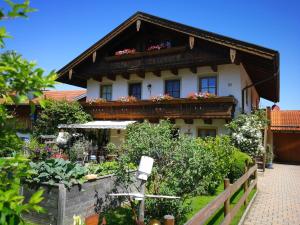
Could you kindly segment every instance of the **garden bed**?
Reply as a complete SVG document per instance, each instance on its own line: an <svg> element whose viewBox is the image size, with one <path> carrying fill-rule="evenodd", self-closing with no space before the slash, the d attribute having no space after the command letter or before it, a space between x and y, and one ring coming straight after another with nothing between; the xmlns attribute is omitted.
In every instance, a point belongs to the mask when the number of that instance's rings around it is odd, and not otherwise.
<svg viewBox="0 0 300 225"><path fill-rule="evenodd" d="M57 184L53 185L45 184L40 185L44 190L44 199L40 204L46 211L46 213L40 214L35 213L25 214L24 217L27 221L39 224L40 225L58 225L73 224L73 215L78 215L84 218L94 214L96 210L99 210L106 206L115 207L119 205L118 199L108 198L108 194L116 190L121 191L121 187L116 187L115 184L116 177L113 175L101 176L95 180L87 182L80 186L78 185L73 186L69 189L65 188L63 184ZM25 202L38 188L25 184L22 188L23 195L25 196Z"/></svg>

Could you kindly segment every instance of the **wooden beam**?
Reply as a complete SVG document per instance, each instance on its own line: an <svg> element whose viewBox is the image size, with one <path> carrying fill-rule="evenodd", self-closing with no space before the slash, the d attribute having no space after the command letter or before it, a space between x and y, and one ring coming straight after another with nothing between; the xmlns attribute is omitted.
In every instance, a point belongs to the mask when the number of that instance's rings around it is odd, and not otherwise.
<svg viewBox="0 0 300 225"><path fill-rule="evenodd" d="M102 81L102 76L101 75L95 76L95 75L91 78L101 83Z"/></svg>
<svg viewBox="0 0 300 225"><path fill-rule="evenodd" d="M137 76L141 78L145 78L145 71L139 71L138 73L137 71Z"/></svg>
<svg viewBox="0 0 300 225"><path fill-rule="evenodd" d="M216 65L211 65L211 68L213 72L218 72L218 66Z"/></svg>
<svg viewBox="0 0 300 225"><path fill-rule="evenodd" d="M159 70L157 71L153 71L153 74L158 77L161 77L161 71Z"/></svg>
<svg viewBox="0 0 300 225"><path fill-rule="evenodd" d="M197 67L190 67L191 72L196 74L197 72Z"/></svg>
<svg viewBox="0 0 300 225"><path fill-rule="evenodd" d="M184 119L185 124L193 124L193 119Z"/></svg>
<svg viewBox="0 0 300 225"><path fill-rule="evenodd" d="M107 78L113 81L117 80L116 79L116 75L114 74L110 74L106 76Z"/></svg>
<svg viewBox="0 0 300 225"><path fill-rule="evenodd" d="M124 79L129 80L130 78L130 73L126 72L122 73L121 75Z"/></svg>
<svg viewBox="0 0 300 225"><path fill-rule="evenodd" d="M172 70L171 68L171 73L174 75L178 75L178 69L177 68L173 68Z"/></svg>
<svg viewBox="0 0 300 225"><path fill-rule="evenodd" d="M212 119L204 119L204 124L212 124Z"/></svg>

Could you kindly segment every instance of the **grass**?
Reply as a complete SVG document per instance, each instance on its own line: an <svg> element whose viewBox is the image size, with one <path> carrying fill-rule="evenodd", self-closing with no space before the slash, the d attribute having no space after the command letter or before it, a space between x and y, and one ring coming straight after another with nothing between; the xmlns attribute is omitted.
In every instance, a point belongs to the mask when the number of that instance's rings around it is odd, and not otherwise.
<svg viewBox="0 0 300 225"><path fill-rule="evenodd" d="M187 219L188 219L192 218L195 214L203 208L210 202L218 196L224 189L223 190L223 185L220 185L217 189L216 193L214 195L208 196L200 196L194 197L190 199L192 202L191 204L192 210L188 215L187 213ZM224 210L222 206L205 224L210 225L216 225L221 224L221 223L224 218ZM230 200L230 205L232 209L235 205L236 205L243 194L243 189L241 188L232 196ZM246 208L243 204L242 206L236 215L233 219L231 223L231 225L237 225L239 222ZM248 198L250 202L256 191L254 188L250 193Z"/></svg>
<svg viewBox="0 0 300 225"><path fill-rule="evenodd" d="M109 211L105 213L107 224L131 225L135 224L131 216L131 212L129 208L119 207L119 208ZM203 208L215 198L224 190L221 184L217 189L215 195L204 195L191 198L191 205L192 211L186 215L187 220L191 218L199 211ZM220 224L224 218L223 207L221 207L206 223L206 225L216 225ZM241 187L231 198L230 203L231 209L235 206L243 194L243 189ZM231 225L237 225L239 222L246 208L243 204L236 216L232 219ZM253 189L250 194L248 198L250 202L256 191L257 190Z"/></svg>

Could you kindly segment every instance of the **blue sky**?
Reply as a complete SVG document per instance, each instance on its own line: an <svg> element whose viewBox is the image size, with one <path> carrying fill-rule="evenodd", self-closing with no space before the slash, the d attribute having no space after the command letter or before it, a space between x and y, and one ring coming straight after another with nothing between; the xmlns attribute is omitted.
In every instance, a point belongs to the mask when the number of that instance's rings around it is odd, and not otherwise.
<svg viewBox="0 0 300 225"><path fill-rule="evenodd" d="M142 11L189 25L274 49L280 51L280 70L281 80L280 101L279 105L283 109L300 109L300 8L300 1L269 0L235 1L228 0L192 1L186 0L182 1L160 0L121 0L117 1L91 0L31 0L32 7L37 8L39 12L31 13L28 19L22 19L6 21L4 24L9 32L14 38L7 41L6 49L14 49L28 59L37 61L47 72L53 69L57 70L67 63L137 11ZM74 87L67 85L57 85L57 89L74 89ZM263 101L262 106L272 105L271 102ZM0 7L5 3L1 1Z"/></svg>

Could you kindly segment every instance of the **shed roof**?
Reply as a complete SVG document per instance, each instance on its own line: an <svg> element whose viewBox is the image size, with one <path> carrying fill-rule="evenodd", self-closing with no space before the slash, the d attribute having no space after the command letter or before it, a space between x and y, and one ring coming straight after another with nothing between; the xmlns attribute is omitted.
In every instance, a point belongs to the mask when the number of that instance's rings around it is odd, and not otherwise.
<svg viewBox="0 0 300 225"><path fill-rule="evenodd" d="M300 131L300 110L281 110L279 111L272 111L271 114L271 130L274 131Z"/></svg>

